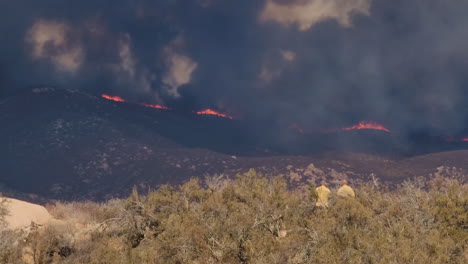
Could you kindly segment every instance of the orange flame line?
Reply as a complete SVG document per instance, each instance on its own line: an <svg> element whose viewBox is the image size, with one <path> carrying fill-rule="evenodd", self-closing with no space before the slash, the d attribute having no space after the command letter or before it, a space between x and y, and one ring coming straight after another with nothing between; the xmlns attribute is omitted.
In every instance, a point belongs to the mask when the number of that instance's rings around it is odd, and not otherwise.
<svg viewBox="0 0 468 264"><path fill-rule="evenodd" d="M234 117L216 111L211 109L206 109L199 111L195 112L196 114L201 115L213 115L221 117L230 119L234 119ZM106 94L102 94L101 97L110 100L118 102L127 102L126 100L119 96L114 96ZM147 107L158 109L170 110L171 108L157 104L140 103L138 104Z"/></svg>
<svg viewBox="0 0 468 264"><path fill-rule="evenodd" d="M206 109L204 110L203 110L195 112L196 114L201 115L213 115L230 119L234 119L233 117L216 111L211 109Z"/></svg>
<svg viewBox="0 0 468 264"><path fill-rule="evenodd" d="M139 103L141 104L139 105L143 105L143 106L152 108L159 109L169 110L171 108L168 108L168 107L157 104Z"/></svg>
<svg viewBox="0 0 468 264"><path fill-rule="evenodd" d="M341 129L345 131L354 130L369 129L385 131L386 132L391 132L391 131L382 125L378 124L379 123L373 122L362 121L357 124L350 127L346 127Z"/></svg>
<svg viewBox="0 0 468 264"><path fill-rule="evenodd" d="M113 96L105 94L102 94L101 97L102 97L109 100L120 102L125 102L127 101L122 98L118 96Z"/></svg>
<svg viewBox="0 0 468 264"><path fill-rule="evenodd" d="M119 96L115 96L104 94L102 94L101 97L106 99L118 102L127 102L126 100ZM147 107L158 109L163 109L168 110L171 108L168 108L168 107L156 104L140 103L138 104Z"/></svg>

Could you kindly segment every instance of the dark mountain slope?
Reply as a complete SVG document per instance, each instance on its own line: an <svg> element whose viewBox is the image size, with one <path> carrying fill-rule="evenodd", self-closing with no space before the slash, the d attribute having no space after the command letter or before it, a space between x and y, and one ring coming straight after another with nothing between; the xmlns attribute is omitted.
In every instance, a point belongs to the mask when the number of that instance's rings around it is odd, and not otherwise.
<svg viewBox="0 0 468 264"><path fill-rule="evenodd" d="M248 121L226 119L213 116L201 116L189 113L154 109L135 104L114 102L76 91L41 88L0 101L0 182L10 193L12 189L22 193L32 193L46 198L65 199L100 199L126 195L133 185L155 185L169 183L181 183L192 177L202 177L215 174L225 174L228 178L252 168L270 175L284 174L292 185L299 185L323 178L334 180L345 177L357 180L366 180L372 172L386 182L396 182L415 176L426 176L444 165L465 169L467 152L463 151L440 153L403 159L408 147L397 135L375 131L350 131L327 134L296 135L293 131L281 138L264 131L252 131Z"/></svg>

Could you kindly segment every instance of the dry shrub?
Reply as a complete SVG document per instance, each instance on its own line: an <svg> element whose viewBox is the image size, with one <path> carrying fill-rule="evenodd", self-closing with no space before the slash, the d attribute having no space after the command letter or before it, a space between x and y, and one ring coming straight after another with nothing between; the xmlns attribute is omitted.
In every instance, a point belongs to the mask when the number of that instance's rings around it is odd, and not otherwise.
<svg viewBox="0 0 468 264"><path fill-rule="evenodd" d="M22 258L23 245L21 239L24 235L19 231L3 229L0 229L0 263L10 264L19 264L23 263Z"/></svg>
<svg viewBox="0 0 468 264"><path fill-rule="evenodd" d="M56 202L52 205L47 205L47 209L53 217L60 220L69 221L73 221L76 223L84 225L89 224L99 223L116 215L118 211L121 206L121 201L117 200L110 200L105 204L101 204L93 202L72 202L66 203L60 202Z"/></svg>
<svg viewBox="0 0 468 264"><path fill-rule="evenodd" d="M300 263L466 263L468 230L467 224L468 198L468 186L455 180L445 181L436 178L431 184L407 182L393 191L381 190L379 185L371 183L356 187L357 199L339 199L333 195L329 209L314 208L314 187L308 193L288 189L283 177L264 177L253 171L248 171L226 185L220 177L205 179L206 188L195 178L180 186L165 185L143 196L135 189L128 199L111 201L105 204L85 203L56 204L51 213L66 222L62 227L56 226L34 234L28 241L41 263L243 263L267 264ZM96 228L89 230L88 235L76 240L76 225L66 225L75 221L81 223L96 223ZM47 252L56 251L69 246L73 252L67 256L47 257Z"/></svg>

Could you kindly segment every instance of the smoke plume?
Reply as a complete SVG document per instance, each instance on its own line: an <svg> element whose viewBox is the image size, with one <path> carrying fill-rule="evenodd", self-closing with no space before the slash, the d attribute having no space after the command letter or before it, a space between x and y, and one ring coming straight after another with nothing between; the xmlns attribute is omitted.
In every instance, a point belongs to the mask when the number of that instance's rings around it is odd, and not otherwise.
<svg viewBox="0 0 468 264"><path fill-rule="evenodd" d="M308 131L315 131L322 128L349 127L363 120L375 121L396 133L406 135L423 131L443 135L468 135L468 109L465 104L468 99L468 30L467 1L413 0L272 0L238 1L203 0L193 1L171 0L107 0L99 1L20 0L0 2L2 45L0 52L0 98L32 87L41 86L81 89L90 93L119 95L132 101L163 105L176 109L215 109L241 117L257 126L288 129L293 123ZM279 129L269 129L267 133L281 133Z"/></svg>

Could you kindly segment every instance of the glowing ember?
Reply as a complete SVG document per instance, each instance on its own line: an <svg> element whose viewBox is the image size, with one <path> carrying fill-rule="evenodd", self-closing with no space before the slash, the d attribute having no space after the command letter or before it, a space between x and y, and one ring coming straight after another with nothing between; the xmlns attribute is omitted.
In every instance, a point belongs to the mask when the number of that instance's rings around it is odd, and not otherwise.
<svg viewBox="0 0 468 264"><path fill-rule="evenodd" d="M289 128L294 130L301 134L304 134L305 133L304 129L303 129L298 125L295 123L293 123Z"/></svg>
<svg viewBox="0 0 468 264"><path fill-rule="evenodd" d="M201 115L213 115L221 117L230 119L234 119L233 117L216 111L211 109L206 109L204 110L195 112L196 114Z"/></svg>
<svg viewBox="0 0 468 264"><path fill-rule="evenodd" d="M168 108L168 107L156 104L152 104L142 103L140 104L143 105L143 106L152 108L159 109L169 110L171 108Z"/></svg>
<svg viewBox="0 0 468 264"><path fill-rule="evenodd" d="M120 102L124 102L126 101L122 98L118 96L113 96L105 94L102 94L101 97L102 97L109 100Z"/></svg>
<svg viewBox="0 0 468 264"><path fill-rule="evenodd" d="M390 130L386 128L382 125L378 124L379 123L373 122L362 121L357 124L350 127L346 127L341 129L345 131L354 130L369 129L385 131L386 132L391 132Z"/></svg>

